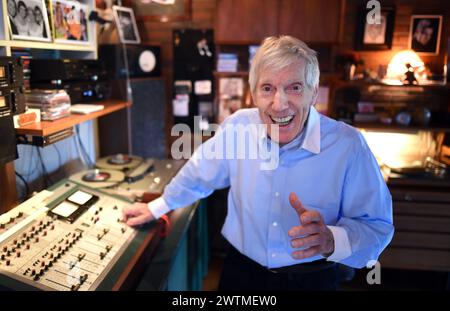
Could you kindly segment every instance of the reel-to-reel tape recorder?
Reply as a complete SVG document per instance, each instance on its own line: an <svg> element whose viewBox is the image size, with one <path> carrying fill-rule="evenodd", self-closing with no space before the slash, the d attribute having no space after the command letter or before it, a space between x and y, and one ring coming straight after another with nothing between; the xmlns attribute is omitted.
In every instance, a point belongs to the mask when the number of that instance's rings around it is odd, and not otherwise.
<svg viewBox="0 0 450 311"><path fill-rule="evenodd" d="M147 202L162 193L164 188L170 181L184 164L185 160L153 159L154 158L144 159L137 156L118 154L99 159L95 164L96 168L91 170L79 172L71 176L69 179L86 186L97 189L101 189L106 192L122 196L135 201Z"/></svg>

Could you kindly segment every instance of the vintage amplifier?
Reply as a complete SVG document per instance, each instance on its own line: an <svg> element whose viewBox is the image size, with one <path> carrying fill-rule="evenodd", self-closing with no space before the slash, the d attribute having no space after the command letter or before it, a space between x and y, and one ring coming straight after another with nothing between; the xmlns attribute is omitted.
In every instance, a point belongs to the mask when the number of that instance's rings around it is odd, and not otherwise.
<svg viewBox="0 0 450 311"><path fill-rule="evenodd" d="M57 80L59 81L33 83L33 88L46 89L60 89L65 90L70 97L72 104L86 102L93 102L103 100L110 98L111 94L111 88L109 82L105 81L65 81Z"/></svg>
<svg viewBox="0 0 450 311"><path fill-rule="evenodd" d="M95 60L69 59L32 59L30 62L30 69L31 73L30 77L30 81L32 88L34 83L40 82L63 81L97 81L106 79L107 72L104 67L102 62Z"/></svg>
<svg viewBox="0 0 450 311"><path fill-rule="evenodd" d="M20 58L6 57L0 57L0 93L3 99L4 103L4 107L9 107L9 108L13 114L19 114L25 112L26 108L25 101L23 83L23 63Z"/></svg>

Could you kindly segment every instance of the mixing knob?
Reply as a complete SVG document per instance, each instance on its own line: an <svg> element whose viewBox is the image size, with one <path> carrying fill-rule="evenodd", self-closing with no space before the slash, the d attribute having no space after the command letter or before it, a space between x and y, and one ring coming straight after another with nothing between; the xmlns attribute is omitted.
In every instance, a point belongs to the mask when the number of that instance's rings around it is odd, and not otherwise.
<svg viewBox="0 0 450 311"><path fill-rule="evenodd" d="M80 280L80 284L82 284L87 280L88 276L88 274L85 274L79 277L81 278L78 280Z"/></svg>

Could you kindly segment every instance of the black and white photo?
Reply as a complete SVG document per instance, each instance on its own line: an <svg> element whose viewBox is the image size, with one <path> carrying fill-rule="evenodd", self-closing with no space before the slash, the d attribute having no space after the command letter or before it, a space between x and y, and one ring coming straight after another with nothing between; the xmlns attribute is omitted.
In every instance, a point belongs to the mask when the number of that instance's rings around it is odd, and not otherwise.
<svg viewBox="0 0 450 311"><path fill-rule="evenodd" d="M132 9L124 7L118 6L113 6L114 17L118 30L120 39L122 43L133 43L137 44L140 43L140 38L134 14Z"/></svg>
<svg viewBox="0 0 450 311"><path fill-rule="evenodd" d="M437 55L439 52L441 31L442 25L442 15L413 15L411 19L409 47L417 53L433 55Z"/></svg>
<svg viewBox="0 0 450 311"><path fill-rule="evenodd" d="M8 16L8 21L11 34L13 39L44 41L51 41L49 23L47 15L47 11L44 0L7 0Z"/></svg>
<svg viewBox="0 0 450 311"><path fill-rule="evenodd" d="M379 21L370 24L367 20L368 9L364 8L360 10L358 20L355 39L356 39L355 46L355 50L389 50L392 45L393 32L394 28L395 11L395 7L382 7L380 11Z"/></svg>

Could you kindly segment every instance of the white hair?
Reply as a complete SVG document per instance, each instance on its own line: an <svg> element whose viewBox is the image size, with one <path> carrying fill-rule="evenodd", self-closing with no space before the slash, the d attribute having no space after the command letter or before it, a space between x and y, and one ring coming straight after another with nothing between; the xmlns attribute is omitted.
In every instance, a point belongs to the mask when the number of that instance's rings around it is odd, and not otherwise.
<svg viewBox="0 0 450 311"><path fill-rule="evenodd" d="M305 81L308 88L316 88L319 84L320 72L316 52L310 48L302 41L291 36L284 35L277 37L273 36L265 39L252 60L249 76L249 81L251 92L255 93L256 87L261 70L268 68L275 70L280 70L292 64L300 59L304 60L306 64L305 71Z"/></svg>

